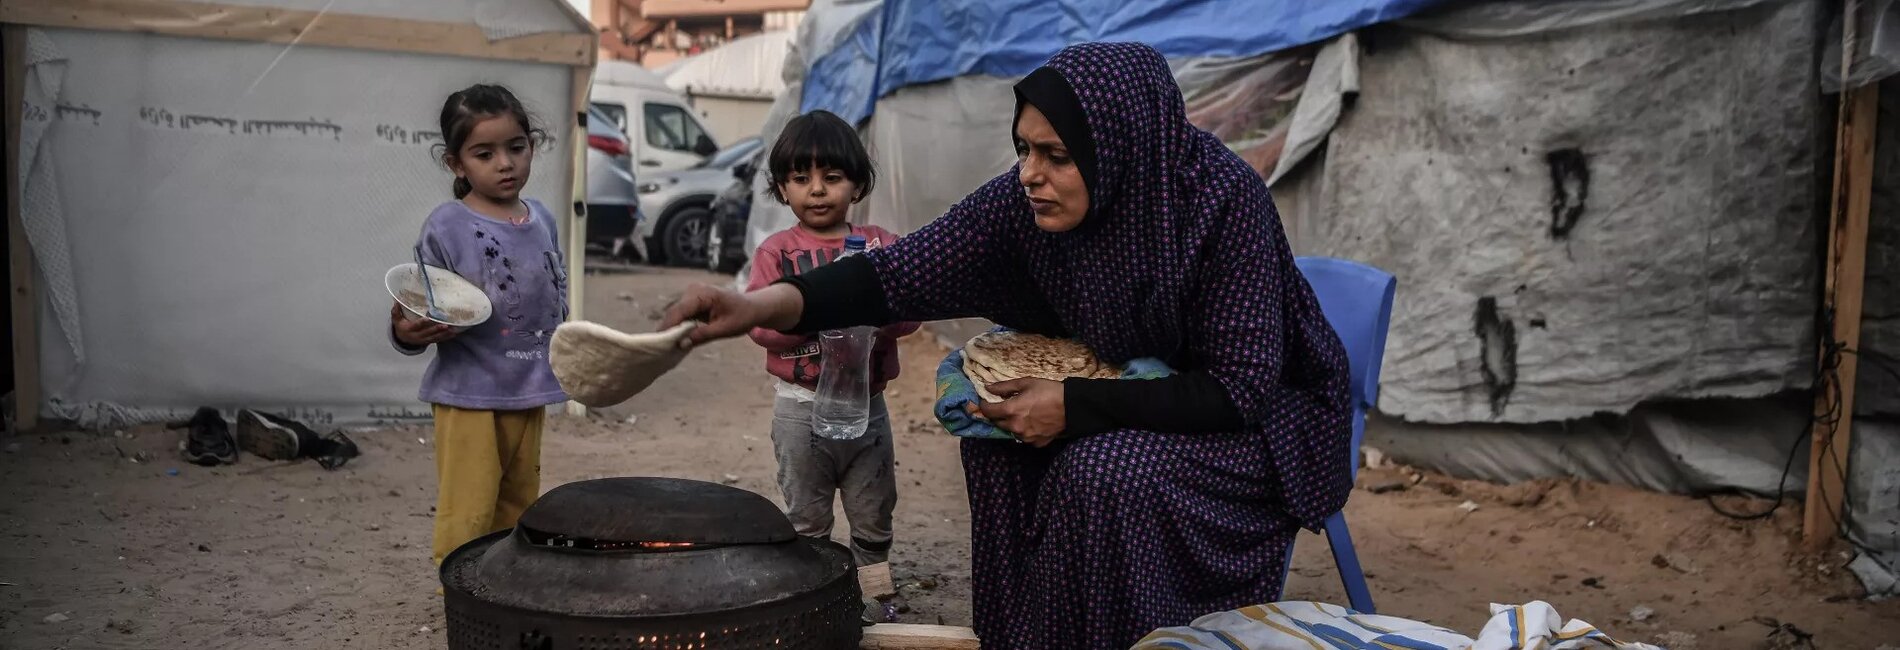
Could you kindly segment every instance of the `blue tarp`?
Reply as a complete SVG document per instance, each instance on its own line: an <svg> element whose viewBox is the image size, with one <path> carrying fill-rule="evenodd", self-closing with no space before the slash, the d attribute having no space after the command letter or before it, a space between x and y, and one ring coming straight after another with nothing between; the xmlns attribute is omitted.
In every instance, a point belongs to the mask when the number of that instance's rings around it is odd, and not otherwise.
<svg viewBox="0 0 1900 650"><path fill-rule="evenodd" d="M935 82L966 75L1022 76L1068 44L1093 41L1137 41L1151 44L1171 58L1251 56L1321 41L1358 28L1409 16L1446 0L884 0L879 8L869 11L838 46L811 62L805 81L800 110L827 109L854 123L869 116L876 99L906 86Z"/></svg>

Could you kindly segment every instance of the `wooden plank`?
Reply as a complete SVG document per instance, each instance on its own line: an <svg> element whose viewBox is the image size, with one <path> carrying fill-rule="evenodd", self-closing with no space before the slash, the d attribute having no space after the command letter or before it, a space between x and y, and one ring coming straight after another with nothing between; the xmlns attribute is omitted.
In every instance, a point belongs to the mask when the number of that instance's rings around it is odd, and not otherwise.
<svg viewBox="0 0 1900 650"><path fill-rule="evenodd" d="M867 597L880 598L896 594L888 561L859 568L858 577L860 588L860 593Z"/></svg>
<svg viewBox="0 0 1900 650"><path fill-rule="evenodd" d="M1823 307L1833 313L1833 332L1816 332L1848 350L1859 349L1867 233L1869 220L1878 96L1876 84L1844 91L1837 133L1837 145ZM1810 474L1804 517L1804 541L1811 550L1831 544L1840 530L1851 437L1858 358L1854 353L1834 352L1839 356L1835 373L1816 386L1816 422L1812 427ZM1827 363L1828 347L1822 345L1819 363Z"/></svg>
<svg viewBox="0 0 1900 650"><path fill-rule="evenodd" d="M592 66L577 66L572 69L570 95L572 113L568 119L570 130L570 202L567 208L567 261L569 282L568 291L570 320L578 321L584 319L586 236L587 223L583 208L586 196L587 145L587 128L581 121L587 113L593 73ZM578 402L570 401L565 411L572 416L581 417L587 415L587 408Z"/></svg>
<svg viewBox="0 0 1900 650"><path fill-rule="evenodd" d="M23 227L21 204L20 163L20 141L24 94L26 29L6 25L4 36L4 82L6 217L9 239L9 275L16 415L15 428L18 433L31 432L38 428L39 409L42 399L37 328L39 303L34 278L34 257Z"/></svg>
<svg viewBox="0 0 1900 650"><path fill-rule="evenodd" d="M591 29L585 33L546 33L490 41L477 24L448 23L370 16L173 0L0 0L0 22L48 27L132 32L179 36L431 54L583 66L592 66L597 56L597 36Z"/></svg>
<svg viewBox="0 0 1900 650"><path fill-rule="evenodd" d="M970 628L950 626L906 624L877 624L865 629L860 648L864 650L977 650L980 646L976 635Z"/></svg>
<svg viewBox="0 0 1900 650"><path fill-rule="evenodd" d="M772 11L803 11L808 8L809 0L645 0L641 4L641 14L651 18L715 17L729 15L740 15L761 14Z"/></svg>

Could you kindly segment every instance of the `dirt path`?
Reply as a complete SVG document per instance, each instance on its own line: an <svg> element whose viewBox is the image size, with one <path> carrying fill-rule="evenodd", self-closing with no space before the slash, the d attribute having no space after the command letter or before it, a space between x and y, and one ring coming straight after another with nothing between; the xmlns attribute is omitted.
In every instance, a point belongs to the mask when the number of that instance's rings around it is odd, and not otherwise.
<svg viewBox="0 0 1900 650"><path fill-rule="evenodd" d="M357 435L367 454L336 473L309 464L273 464L248 456L236 466L208 470L176 461L176 433L147 428L122 434L48 434L0 442L0 606L0 648L442 648L442 618L428 555L434 473L426 426ZM1648 641L1669 633L1677 648L1753 648L1771 631L1755 618L1771 618L1813 633L1816 648L1875 648L1900 626L1900 604L1859 602L1839 556L1802 557L1789 551L1799 509L1787 508L1772 521L1734 522L1716 515L1701 501L1567 481L1505 488L1383 471L1366 471L1361 484L1397 481L1407 488L1382 494L1357 491L1347 511L1380 611L1476 633L1488 603L1542 599L1619 637ZM544 446L544 488L579 479L624 475L660 475L723 481L776 498L769 439L770 391L757 349L744 340L707 347L646 393L591 420L557 418ZM896 577L912 607L908 622L969 624L968 513L955 442L929 421L930 372L942 351L920 336L905 344L906 376L889 392L898 436L901 503L897 515ZM688 283L717 279L696 273L647 271L590 276L589 318L630 330L649 329L654 310ZM1345 602L1322 538L1302 537L1287 598ZM1655 612L1641 623L1629 619L1639 605Z"/></svg>

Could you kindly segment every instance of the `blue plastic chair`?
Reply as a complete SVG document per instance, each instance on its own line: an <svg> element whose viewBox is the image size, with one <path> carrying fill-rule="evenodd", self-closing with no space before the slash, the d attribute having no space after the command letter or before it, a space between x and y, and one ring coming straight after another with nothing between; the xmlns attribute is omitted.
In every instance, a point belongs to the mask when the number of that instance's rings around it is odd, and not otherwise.
<svg viewBox="0 0 1900 650"><path fill-rule="evenodd" d="M1367 413L1376 401L1381 365L1386 343L1396 286L1395 278L1382 270L1349 260L1320 257L1297 257L1296 264L1316 294L1326 318L1336 331L1348 354L1353 412L1350 454L1346 461L1355 480ZM1324 522L1325 532L1351 606L1356 611L1369 614L1376 612L1342 511L1330 515ZM1290 572L1293 550L1289 548L1287 563Z"/></svg>

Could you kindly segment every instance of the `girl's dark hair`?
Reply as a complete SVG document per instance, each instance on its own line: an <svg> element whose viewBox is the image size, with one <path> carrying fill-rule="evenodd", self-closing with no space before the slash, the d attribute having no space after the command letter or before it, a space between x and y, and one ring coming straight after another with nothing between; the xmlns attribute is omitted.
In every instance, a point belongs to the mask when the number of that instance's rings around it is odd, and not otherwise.
<svg viewBox="0 0 1900 650"><path fill-rule="evenodd" d="M444 143L436 145L435 150L445 165L449 165L459 153L476 124L482 120L499 116L512 116L537 149L551 140L547 131L536 125L536 121L514 94L506 88L498 85L477 84L450 95L443 106L440 117L440 128ZM463 198L473 191L467 179L459 176L452 182L452 191L456 199Z"/></svg>
<svg viewBox="0 0 1900 650"><path fill-rule="evenodd" d="M869 195L874 183L875 171L868 155L855 129L837 115L820 109L794 118L785 127L770 153L768 165L770 175L769 194L782 203L787 203L779 188L793 173L817 167L838 170L856 185L857 195L853 197L853 203Z"/></svg>

